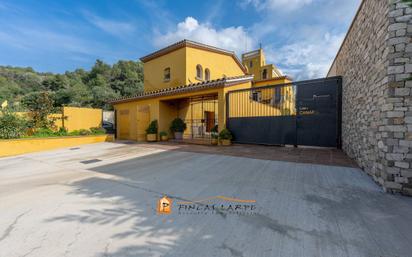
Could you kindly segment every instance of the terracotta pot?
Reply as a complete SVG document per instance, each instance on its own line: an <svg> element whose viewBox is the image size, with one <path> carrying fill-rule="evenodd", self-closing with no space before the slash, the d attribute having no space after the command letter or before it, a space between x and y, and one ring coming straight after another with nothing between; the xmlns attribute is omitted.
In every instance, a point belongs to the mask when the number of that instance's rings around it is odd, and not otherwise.
<svg viewBox="0 0 412 257"><path fill-rule="evenodd" d="M161 141L167 141L168 140L168 136L167 135L165 136L161 136Z"/></svg>
<svg viewBox="0 0 412 257"><path fill-rule="evenodd" d="M227 139L221 139L220 141L221 145L226 146L230 146L231 144L231 140Z"/></svg>
<svg viewBox="0 0 412 257"><path fill-rule="evenodd" d="M182 140L183 138L183 132L174 132L174 136L176 140Z"/></svg>
<svg viewBox="0 0 412 257"><path fill-rule="evenodd" d="M148 134L147 133L146 138L148 142L153 142L157 141L157 134Z"/></svg>
<svg viewBox="0 0 412 257"><path fill-rule="evenodd" d="M216 138L212 138L211 140L211 144L214 145L218 145L218 139Z"/></svg>

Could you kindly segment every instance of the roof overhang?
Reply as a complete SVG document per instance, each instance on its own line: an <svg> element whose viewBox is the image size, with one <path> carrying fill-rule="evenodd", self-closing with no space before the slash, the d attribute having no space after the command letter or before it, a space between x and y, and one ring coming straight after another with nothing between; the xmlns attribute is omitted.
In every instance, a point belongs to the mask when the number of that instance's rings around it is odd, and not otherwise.
<svg viewBox="0 0 412 257"><path fill-rule="evenodd" d="M189 84L181 86L171 88L167 88L159 90L141 93L133 96L114 99L108 101L108 103L115 104L151 98L166 96L172 95L176 95L182 93L192 92L210 89L216 88L227 87L253 81L253 75L245 75L243 76L229 77L192 84Z"/></svg>
<svg viewBox="0 0 412 257"><path fill-rule="evenodd" d="M283 80L287 80L292 81L293 79L291 77L287 76L278 76L280 77L269 78L267 79L255 80L254 83L267 82L272 81Z"/></svg>

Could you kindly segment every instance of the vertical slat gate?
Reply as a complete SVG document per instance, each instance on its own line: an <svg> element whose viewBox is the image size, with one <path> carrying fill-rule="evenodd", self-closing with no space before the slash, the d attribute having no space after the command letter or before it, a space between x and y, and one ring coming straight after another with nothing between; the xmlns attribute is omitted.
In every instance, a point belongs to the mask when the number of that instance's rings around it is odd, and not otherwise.
<svg viewBox="0 0 412 257"><path fill-rule="evenodd" d="M288 84L276 85L231 91L226 96L226 123L229 130L233 133L235 142L242 143L277 145L304 145L330 147L341 147L341 77L328 78L296 82Z"/></svg>

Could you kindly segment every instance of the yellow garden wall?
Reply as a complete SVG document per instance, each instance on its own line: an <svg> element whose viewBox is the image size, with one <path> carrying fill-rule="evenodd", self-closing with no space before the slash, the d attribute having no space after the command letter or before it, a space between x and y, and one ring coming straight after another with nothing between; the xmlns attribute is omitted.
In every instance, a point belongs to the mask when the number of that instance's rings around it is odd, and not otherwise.
<svg viewBox="0 0 412 257"><path fill-rule="evenodd" d="M76 130L85 129L89 129L92 127L102 127L102 118L103 116L102 109L89 108L77 107L63 107L63 115L65 118L63 121L63 126L70 132Z"/></svg>
<svg viewBox="0 0 412 257"><path fill-rule="evenodd" d="M114 140L113 135L94 135L90 136L73 136L61 137L39 138L28 138L18 139L4 140L0 140L0 157L10 156L33 152L48 150L67 147L76 146L84 144L87 144L103 142L111 142Z"/></svg>
<svg viewBox="0 0 412 257"><path fill-rule="evenodd" d="M63 127L62 113L53 113L48 115L48 119L53 119L54 121L54 125L55 125L57 129ZM16 112L14 113L21 117L29 118L30 113L28 112Z"/></svg>
<svg viewBox="0 0 412 257"><path fill-rule="evenodd" d="M102 127L102 120L103 114L102 109L91 108L79 107L62 107L62 113L55 113L48 115L49 119L53 119L55 125L57 129L64 127L70 132L76 130L85 129L89 129L93 127ZM21 116L28 116L31 114L28 112L17 112L15 113Z"/></svg>

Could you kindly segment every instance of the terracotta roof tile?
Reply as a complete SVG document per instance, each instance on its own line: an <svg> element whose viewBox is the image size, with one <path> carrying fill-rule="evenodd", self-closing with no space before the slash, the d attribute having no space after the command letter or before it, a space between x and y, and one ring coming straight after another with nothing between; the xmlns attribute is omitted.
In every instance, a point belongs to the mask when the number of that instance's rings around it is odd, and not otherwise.
<svg viewBox="0 0 412 257"><path fill-rule="evenodd" d="M168 95L173 95L179 93L194 91L205 89L214 88L224 86L228 86L244 82L253 81L253 75L241 75L243 76L238 76L222 78L214 80L206 81L195 83L188 84L175 87L167 88L151 91L141 93L131 96L127 97L123 97L109 100L108 103L112 103L112 104L131 101L136 100Z"/></svg>

